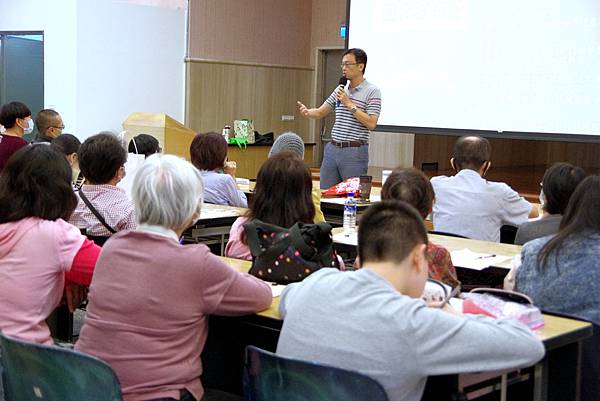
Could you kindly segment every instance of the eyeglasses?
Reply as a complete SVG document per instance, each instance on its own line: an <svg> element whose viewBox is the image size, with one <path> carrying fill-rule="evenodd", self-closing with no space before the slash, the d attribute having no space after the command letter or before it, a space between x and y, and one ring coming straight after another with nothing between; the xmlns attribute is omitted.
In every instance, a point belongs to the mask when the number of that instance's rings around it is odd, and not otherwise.
<svg viewBox="0 0 600 401"><path fill-rule="evenodd" d="M54 128L62 130L64 130L65 126L63 125L61 126L50 126L50 128Z"/></svg>
<svg viewBox="0 0 600 401"><path fill-rule="evenodd" d="M342 68L347 67L349 66L359 64L357 63L344 63L340 64L340 67Z"/></svg>

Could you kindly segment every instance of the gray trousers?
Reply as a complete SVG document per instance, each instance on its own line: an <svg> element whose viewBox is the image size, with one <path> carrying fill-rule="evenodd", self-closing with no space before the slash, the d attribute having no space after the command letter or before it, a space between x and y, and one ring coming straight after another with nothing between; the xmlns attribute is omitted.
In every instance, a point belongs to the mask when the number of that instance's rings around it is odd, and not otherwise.
<svg viewBox="0 0 600 401"><path fill-rule="evenodd" d="M328 142L324 151L323 161L320 170L320 188L323 190L328 188L351 177L357 177L363 174L367 174L368 168L369 154L368 152L369 148L368 143L359 147L350 147L340 148L335 146Z"/></svg>

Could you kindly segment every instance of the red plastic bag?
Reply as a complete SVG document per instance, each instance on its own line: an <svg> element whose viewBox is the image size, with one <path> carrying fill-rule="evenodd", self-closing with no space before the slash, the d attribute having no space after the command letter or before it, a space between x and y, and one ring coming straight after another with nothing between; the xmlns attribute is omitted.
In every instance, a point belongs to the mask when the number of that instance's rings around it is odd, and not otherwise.
<svg viewBox="0 0 600 401"><path fill-rule="evenodd" d="M339 197L347 196L348 193L354 193L355 199L360 197L359 189L360 181L359 177L353 177L347 179L344 181L337 184L322 192L322 196Z"/></svg>

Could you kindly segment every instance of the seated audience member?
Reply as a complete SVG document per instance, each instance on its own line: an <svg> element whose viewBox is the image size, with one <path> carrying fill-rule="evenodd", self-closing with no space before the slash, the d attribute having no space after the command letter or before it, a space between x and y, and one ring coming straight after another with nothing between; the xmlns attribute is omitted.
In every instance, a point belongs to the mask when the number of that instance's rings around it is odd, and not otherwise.
<svg viewBox="0 0 600 401"><path fill-rule="evenodd" d="M71 170L65 158L48 145L32 145L17 151L9 161L0 175L0 330L6 335L37 343L53 344L48 326L45 321L62 300L66 278L68 287L74 284L89 285L100 248L91 242L74 227L65 221L74 209L77 201L71 186Z"/></svg>
<svg viewBox="0 0 600 401"><path fill-rule="evenodd" d="M128 146L128 152L136 154L143 154L146 158L156 153L160 153L162 150L157 139L150 135L146 134L139 134L131 139Z"/></svg>
<svg viewBox="0 0 600 401"><path fill-rule="evenodd" d="M434 201L434 193L433 188L427 176L421 171L414 168L398 168L393 171L386 181L382 189L381 196L381 200L398 200L406 202L417 209L417 210L424 220L431 211ZM450 253L443 247L429 242L426 251L426 256L429 268L429 277L443 282L452 287L460 286L454 266L453 266Z"/></svg>
<svg viewBox="0 0 600 401"><path fill-rule="evenodd" d="M125 191L115 185L124 177L124 165L127 159L127 153L116 136L109 132L103 132L86 139L80 148L78 154L80 169L86 180L84 184L78 192L79 202L69 221L80 229L86 229L86 234L92 236L107 237L118 231L136 228L133 206ZM90 202L96 212L92 211L84 200L84 196ZM101 218L95 215L99 214Z"/></svg>
<svg viewBox="0 0 600 401"><path fill-rule="evenodd" d="M572 195L556 235L536 239L525 244L522 250L522 263L516 272L515 289L530 296L536 305L545 310L571 314L593 321L596 325L600 325L600 288L598 284L600 280L600 175L586 177L577 187Z"/></svg>
<svg viewBox="0 0 600 401"><path fill-rule="evenodd" d="M34 125L31 116L31 112L27 106L20 102L12 102L3 105L0 109L0 124L4 127L5 131L0 136L0 170L1 172L11 155L21 148L27 145L27 141L23 139L23 136L32 132Z"/></svg>
<svg viewBox="0 0 600 401"><path fill-rule="evenodd" d="M60 136L65 127L62 119L59 113L52 109L43 109L35 116L35 122L38 132L37 136L33 141L33 143L51 143L52 140Z"/></svg>
<svg viewBox="0 0 600 401"><path fill-rule="evenodd" d="M358 230L358 251L363 268L345 272L329 268L320 269L301 282L287 285L282 294L279 309L284 320L277 348L278 355L312 361L361 372L377 380L385 389L390 401L416 401L421 399L428 376L468 372L490 371L532 365L544 356L544 347L538 337L520 322L509 320L496 320L480 315L462 315L447 305L442 309L427 306L421 298L428 274L425 253L428 241L422 218L409 204L398 201L382 201L371 206L362 217Z"/></svg>
<svg viewBox="0 0 600 401"><path fill-rule="evenodd" d="M238 218L231 227L229 239L225 249L225 256L241 259L252 260L252 256L247 241L243 225L254 218L266 223L288 228L298 222L313 223L315 212L311 196L312 184L309 167L294 153L289 151L283 151L269 158L261 167L258 173L254 193L248 210L244 216Z"/></svg>
<svg viewBox="0 0 600 401"><path fill-rule="evenodd" d="M83 175L80 172L78 155L77 154L81 145L81 143L78 138L70 134L62 134L52 140L51 145L54 149L66 156L67 160L71 166L73 179L72 185L75 189L79 189L83 183L84 179Z"/></svg>
<svg viewBox="0 0 600 401"><path fill-rule="evenodd" d="M532 210L532 205L506 184L487 181L484 177L491 165L491 146L489 141L485 138L473 136L460 137L454 147L454 156L450 161L453 168L457 173L450 177L444 176L432 177L431 182L434 189L436 201L432 213L434 230L438 231L457 234L474 239L499 242L500 238L500 228L504 225L518 226L527 221L528 216Z"/></svg>
<svg viewBox="0 0 600 401"><path fill-rule="evenodd" d="M305 150L304 143L301 137L292 132L286 132L277 137L269 151L268 158L283 151L290 151L295 153L302 159L304 159L304 152ZM316 223L325 222L325 218L320 206L321 198L321 192L319 188L313 186L311 195L315 209L315 213L314 222Z"/></svg>
<svg viewBox="0 0 600 401"><path fill-rule="evenodd" d="M203 190L201 175L189 162L171 155L154 155L145 160L134 180L132 193L139 224L137 230L116 233L104 247L90 288L86 319L76 346L78 350L94 355L110 364L115 371L121 384L125 400L212 400L211 392L203 390L200 378L202 371L200 356L208 334L208 314L243 315L266 309L271 304L272 294L268 284L247 274L238 273L224 263L203 244L181 245L179 239L185 229L199 217Z"/></svg>
<svg viewBox="0 0 600 401"><path fill-rule="evenodd" d="M515 244L522 245L530 240L557 233L559 225L572 193L580 182L585 178L585 174L584 170L568 163L554 163L545 173L541 184L540 201L543 213L540 219L523 223L518 229L515 240Z"/></svg>
<svg viewBox="0 0 600 401"><path fill-rule="evenodd" d="M597 400L600 393L600 364L598 360L599 349L597 328L600 322L600 176L594 175L586 178L578 185L571 197L563 217L557 234L532 240L524 245L521 255L522 264L516 272L515 289L530 296L536 306L546 311L570 315L591 321L595 326L595 336L584 341L582 357L581 400Z"/></svg>
<svg viewBox="0 0 600 401"><path fill-rule="evenodd" d="M246 208L248 205L246 195L238 189L235 179L236 164L232 161L227 161L227 143L222 135L210 131L209 133L196 135L190 147L191 160L194 166L200 170L203 179L204 187L204 201L208 203Z"/></svg>

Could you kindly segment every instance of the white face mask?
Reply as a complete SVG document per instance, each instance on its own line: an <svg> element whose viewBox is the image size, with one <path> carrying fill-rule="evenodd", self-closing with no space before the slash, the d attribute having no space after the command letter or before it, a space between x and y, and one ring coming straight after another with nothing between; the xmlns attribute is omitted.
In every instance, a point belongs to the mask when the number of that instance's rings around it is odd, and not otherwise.
<svg viewBox="0 0 600 401"><path fill-rule="evenodd" d="M0 125L0 134L3 134L5 131L5 129L3 125Z"/></svg>
<svg viewBox="0 0 600 401"><path fill-rule="evenodd" d="M24 132L24 134L29 134L33 131L34 127L34 123L32 119L29 119L28 122L28 126L25 128L23 128Z"/></svg>
<svg viewBox="0 0 600 401"><path fill-rule="evenodd" d="M540 204L543 210L544 205L546 201L545 196L542 189L541 191L540 189L539 201L540 199Z"/></svg>

